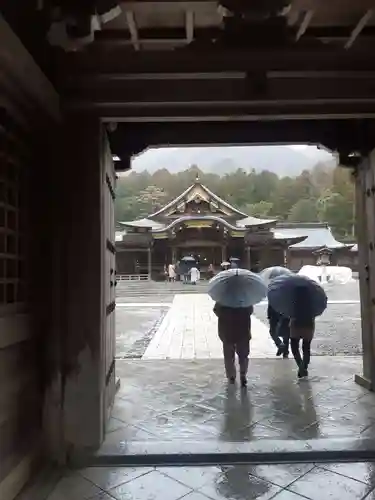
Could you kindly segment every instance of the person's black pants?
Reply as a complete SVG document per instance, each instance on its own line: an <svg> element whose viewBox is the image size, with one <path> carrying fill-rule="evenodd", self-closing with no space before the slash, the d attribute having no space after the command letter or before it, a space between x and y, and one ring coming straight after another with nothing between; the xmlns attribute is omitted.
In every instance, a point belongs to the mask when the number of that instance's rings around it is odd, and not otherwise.
<svg viewBox="0 0 375 500"><path fill-rule="evenodd" d="M276 346L276 347L280 347L282 345L282 341L279 336L278 333L278 323L279 323L278 319L270 318L269 323L270 328L269 329L270 335Z"/></svg>
<svg viewBox="0 0 375 500"><path fill-rule="evenodd" d="M308 340L296 338L291 338L290 341L291 350L294 358L298 366L304 365L307 368L310 362L311 356L311 340ZM302 340L302 358L300 351L300 340Z"/></svg>
<svg viewBox="0 0 375 500"><path fill-rule="evenodd" d="M289 343L290 335L289 320L284 318L277 320L270 320L270 335L274 342L277 348L281 347L282 345L285 346L285 353L287 354L289 351Z"/></svg>

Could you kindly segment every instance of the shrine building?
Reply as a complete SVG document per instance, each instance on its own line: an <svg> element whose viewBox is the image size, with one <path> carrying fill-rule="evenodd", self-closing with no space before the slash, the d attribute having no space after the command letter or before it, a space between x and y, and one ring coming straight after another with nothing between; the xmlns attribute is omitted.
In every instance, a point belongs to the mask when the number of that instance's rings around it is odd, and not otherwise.
<svg viewBox="0 0 375 500"><path fill-rule="evenodd" d="M165 264L177 262L185 256L194 256L203 274L211 263L216 268L220 268L221 263L232 258L239 259L241 267L257 271L273 265L284 265L296 271L304 265L316 265L322 252L329 255L330 264L351 266L353 259L352 246L336 241L327 223L289 223L281 222L276 219L260 219L240 211L218 196L200 182L198 178L191 186L161 209L143 218L131 221L119 222L120 230L116 236L117 274L126 277L143 275L143 278L162 279Z"/></svg>

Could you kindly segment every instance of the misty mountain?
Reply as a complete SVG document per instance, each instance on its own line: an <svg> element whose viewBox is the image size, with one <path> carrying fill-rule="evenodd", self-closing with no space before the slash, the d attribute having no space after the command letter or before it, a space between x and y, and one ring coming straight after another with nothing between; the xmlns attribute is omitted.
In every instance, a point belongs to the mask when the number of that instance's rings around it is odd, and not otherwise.
<svg viewBox="0 0 375 500"><path fill-rule="evenodd" d="M318 162L331 163L333 167L337 163L331 153L313 146L239 146L235 147L194 147L150 149L133 159L132 170L136 172L148 171L152 173L166 167L172 174L184 170L195 164L203 171L207 173L216 173L220 175L232 172L239 168L249 171L254 168L257 172L265 170L271 171L281 176L289 176L294 177L298 175L304 170L312 169Z"/></svg>

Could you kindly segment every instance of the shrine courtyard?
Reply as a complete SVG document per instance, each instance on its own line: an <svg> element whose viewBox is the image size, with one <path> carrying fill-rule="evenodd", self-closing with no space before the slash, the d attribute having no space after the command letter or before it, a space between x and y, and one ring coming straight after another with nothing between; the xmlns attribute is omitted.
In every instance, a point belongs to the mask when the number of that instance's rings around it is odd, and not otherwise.
<svg viewBox="0 0 375 500"><path fill-rule="evenodd" d="M251 360L248 379L248 390L242 393L238 387L229 391L224 377L221 345L217 335L211 300L206 293L206 285L203 281L195 287L176 283L119 283L117 290L117 376L125 381L120 386L113 411L110 430L99 454L108 455L120 453L144 453L165 447L166 452L192 446L209 449L234 442L236 447L257 440L306 440L326 438L365 438L375 436L375 396L353 382L361 367L361 338L358 282L343 285L333 285L327 290L329 305L323 316L318 319L309 380L297 381L295 361L276 358L275 349L269 337L265 302L256 306L252 326Z"/></svg>
<svg viewBox="0 0 375 500"><path fill-rule="evenodd" d="M223 361L210 299L205 293L206 283L191 287L184 284L150 283L119 283L117 290L117 376L123 380L117 395L106 439L98 454L93 457L89 468L72 471L61 480L47 500L85 498L113 500L155 498L196 500L249 499L272 499L289 500L330 498L351 499L374 498L375 474L372 462L335 463L338 454L360 449L367 452L375 447L375 395L354 383L354 375L360 372L361 356L360 307L357 282L328 288L329 307L318 321L309 379L297 382L294 360L276 359L274 346L269 339L265 304L256 305L252 328L253 338L248 390L227 386L223 374ZM222 463L223 456L265 453L274 458L274 464L248 465ZM323 451L325 457L326 463L318 460ZM311 460L306 460L306 453L311 454ZM218 461L208 461L216 455ZM158 467L148 465L160 462Z"/></svg>

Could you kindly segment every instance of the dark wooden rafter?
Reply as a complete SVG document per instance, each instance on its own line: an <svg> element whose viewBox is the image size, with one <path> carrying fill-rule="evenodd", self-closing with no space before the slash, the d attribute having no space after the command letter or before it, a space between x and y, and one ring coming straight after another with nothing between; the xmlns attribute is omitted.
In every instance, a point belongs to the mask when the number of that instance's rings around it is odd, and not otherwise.
<svg viewBox="0 0 375 500"><path fill-rule="evenodd" d="M375 60L372 47L365 50L354 50L346 51L341 48L320 47L308 48L298 45L292 47L263 49L219 49L180 51L144 51L137 53L124 49L118 48L110 51L96 50L95 46L89 51L82 53L77 53L66 56L62 62L65 74L71 77L102 75L108 77L118 77L122 75L157 74L164 74L168 75L188 73L198 74L240 71L246 72L295 71L366 71L375 70Z"/></svg>

